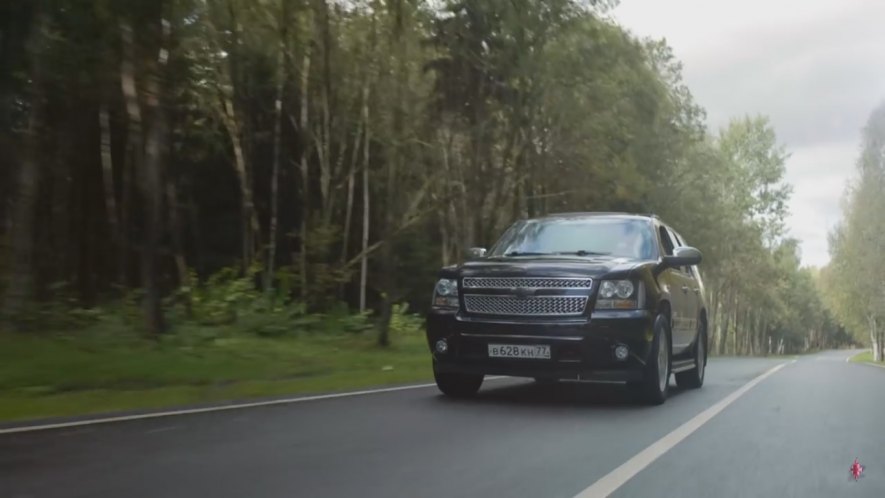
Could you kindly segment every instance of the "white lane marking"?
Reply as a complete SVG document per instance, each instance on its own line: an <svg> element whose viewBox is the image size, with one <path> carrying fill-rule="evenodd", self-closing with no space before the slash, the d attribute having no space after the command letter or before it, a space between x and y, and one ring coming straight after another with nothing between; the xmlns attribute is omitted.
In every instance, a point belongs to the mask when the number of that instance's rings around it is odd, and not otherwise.
<svg viewBox="0 0 885 498"><path fill-rule="evenodd" d="M743 386L643 450L578 494L575 498L602 498L610 495L637 474L698 429L757 384L786 365L782 363L772 368L753 379Z"/></svg>
<svg viewBox="0 0 885 498"><path fill-rule="evenodd" d="M0 430L0 435L63 428L147 419L212 412L232 410L266 406L290 404L295 403L384 393L435 387L435 383L421 384L329 394L280 399L266 401L242 403L208 407L167 411L123 416L99 418L57 423L15 427ZM504 376L487 376L486 381L507 378Z"/></svg>

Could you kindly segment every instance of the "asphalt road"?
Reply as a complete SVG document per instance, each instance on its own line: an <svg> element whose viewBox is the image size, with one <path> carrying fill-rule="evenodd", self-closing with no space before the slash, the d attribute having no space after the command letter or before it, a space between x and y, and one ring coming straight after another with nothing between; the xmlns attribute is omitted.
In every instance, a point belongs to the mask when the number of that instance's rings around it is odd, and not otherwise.
<svg viewBox="0 0 885 498"><path fill-rule="evenodd" d="M885 497L885 368L847 363L848 351L834 351L797 359L711 359L705 387L697 391L674 390L665 406L652 407L635 404L618 386L569 384L545 386L511 378L487 381L477 399L460 402L444 398L432 387L253 408L0 435L0 498L47 497L513 497L575 497L597 482L618 482L618 475L629 477L610 496L621 497ZM756 384L701 425L706 411L779 363L785 365ZM858 482L849 477L849 467L856 457L867 468ZM664 448L658 459L645 457Z"/></svg>

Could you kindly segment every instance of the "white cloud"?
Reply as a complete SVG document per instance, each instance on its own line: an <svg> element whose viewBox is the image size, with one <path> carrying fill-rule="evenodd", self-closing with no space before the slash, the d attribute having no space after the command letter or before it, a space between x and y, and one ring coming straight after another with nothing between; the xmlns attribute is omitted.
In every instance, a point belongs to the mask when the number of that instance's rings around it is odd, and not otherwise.
<svg viewBox="0 0 885 498"><path fill-rule="evenodd" d="M684 64L684 75L698 102L708 110L708 125L714 130L727 124L730 118L746 114L769 115L780 139L792 155L788 161L786 178L794 187L788 224L791 234L801 241L804 264L822 265L828 261L827 232L839 219L842 190L853 172L858 150L860 131L872 109L885 99L885 30L881 21L885 18L885 2L858 0L777 1L747 0L743 2L702 0L623 0L612 15L638 37L666 38Z"/></svg>
<svg viewBox="0 0 885 498"><path fill-rule="evenodd" d="M827 235L840 218L840 203L843 190L854 171L845 165L845 161L852 161L858 150L858 143L853 141L809 145L793 149L785 179L793 185L794 191L790 204L790 215L788 219L791 235L802 241L802 259L805 264L821 266L829 261Z"/></svg>

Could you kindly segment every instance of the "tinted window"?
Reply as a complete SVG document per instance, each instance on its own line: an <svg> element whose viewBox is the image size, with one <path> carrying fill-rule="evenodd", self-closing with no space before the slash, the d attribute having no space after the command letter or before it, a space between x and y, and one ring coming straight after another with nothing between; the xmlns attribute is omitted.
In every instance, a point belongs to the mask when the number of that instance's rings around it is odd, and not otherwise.
<svg viewBox="0 0 885 498"><path fill-rule="evenodd" d="M521 221L511 227L490 251L490 256L518 255L519 253L542 254L579 253L600 253L613 256L640 259L653 259L657 257L654 243L652 225L648 220L594 217L592 218L553 218Z"/></svg>
<svg viewBox="0 0 885 498"><path fill-rule="evenodd" d="M671 228L668 227L668 232L671 236L672 240L675 241L675 247L684 247L685 245L681 236ZM690 276L693 276L690 266L683 266L679 268L682 272Z"/></svg>
<svg viewBox="0 0 885 498"><path fill-rule="evenodd" d="M676 232L671 229L670 228L671 235L672 233L673 238L676 243L676 247L681 247L685 246L685 244L681 236Z"/></svg>
<svg viewBox="0 0 885 498"><path fill-rule="evenodd" d="M663 226L659 227L660 236L664 251L665 255L673 255L675 245L671 238L668 230Z"/></svg>

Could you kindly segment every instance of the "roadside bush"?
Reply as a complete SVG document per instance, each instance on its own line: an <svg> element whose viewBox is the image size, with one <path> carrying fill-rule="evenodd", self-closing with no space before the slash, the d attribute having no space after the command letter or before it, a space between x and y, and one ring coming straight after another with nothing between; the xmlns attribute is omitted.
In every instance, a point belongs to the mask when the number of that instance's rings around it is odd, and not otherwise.
<svg viewBox="0 0 885 498"><path fill-rule="evenodd" d="M260 288L258 277L261 269L255 266L244 277L236 267L222 269L201 283L192 271L190 281L192 285L181 288L166 297L163 302L168 331L157 342L151 341L144 343L163 348L193 349L196 353L200 347L237 337L252 336L272 338L309 334L317 338L350 335L358 336L375 332L371 312L355 313L343 302L328 302L320 313L312 311L308 303L291 299L292 286L297 277L288 267L278 274L277 289L271 293L265 293ZM141 304L143 292L137 289L126 292L122 296L99 307L83 308L74 300L64 298L65 286L59 283L53 300L33 304L22 317L21 330L58 334L76 339L84 334L108 344L135 341L144 342L147 337ZM391 336L411 336L421 331L422 324L420 317L409 313L407 304L394 305L391 327Z"/></svg>
<svg viewBox="0 0 885 498"><path fill-rule="evenodd" d="M394 340L398 337L420 335L424 329L424 319L420 314L409 313L409 306L407 302L401 304L394 304L392 308L390 327L390 335Z"/></svg>
<svg viewBox="0 0 885 498"><path fill-rule="evenodd" d="M237 268L229 267L221 270L214 274L203 284L191 289L187 289L189 293L193 319L202 325L224 325L236 322L238 317L238 312L250 306L262 297L257 289L255 282L255 276L261 269L253 266L245 276L240 276Z"/></svg>

